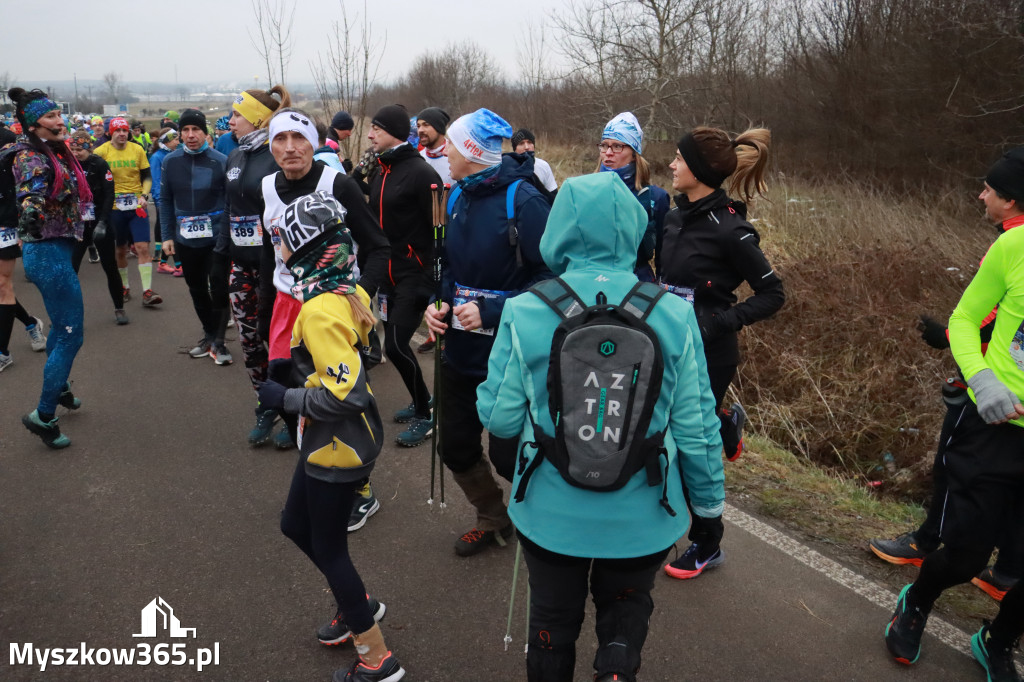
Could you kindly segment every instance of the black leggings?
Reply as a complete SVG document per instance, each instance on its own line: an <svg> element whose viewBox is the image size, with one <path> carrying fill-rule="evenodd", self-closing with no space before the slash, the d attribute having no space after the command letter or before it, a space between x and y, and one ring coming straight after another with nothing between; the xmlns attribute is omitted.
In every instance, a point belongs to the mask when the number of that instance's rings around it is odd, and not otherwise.
<svg viewBox="0 0 1024 682"><path fill-rule="evenodd" d="M353 506L354 496L365 480L340 483L325 482L307 475L304 468L305 458L300 453L285 505L281 515L281 531L303 551L325 577L348 626L355 634L362 634L374 626L374 620L369 608L363 583L351 559L348 549L348 522Z"/></svg>
<svg viewBox="0 0 1024 682"><path fill-rule="evenodd" d="M422 371L418 361L410 345L411 340L419 324L399 324L388 321L384 323L385 341L384 346L385 354L399 373L412 398L416 411L416 416L423 419L430 418L430 409L429 405L430 395L424 380Z"/></svg>
<svg viewBox="0 0 1024 682"><path fill-rule="evenodd" d="M106 238L99 240L93 240L92 235L95 228L95 221L88 221L85 227L84 239L76 244L72 257L72 266L76 274L79 272L80 265L89 245L95 246L99 255L101 266L105 274L109 293L115 309L124 309L123 286L116 262L115 253L115 241L113 231L109 224Z"/></svg>
<svg viewBox="0 0 1024 682"><path fill-rule="evenodd" d="M588 586L595 605L598 648L594 661L595 679L610 673L617 673L621 679L633 682L641 661L641 651L647 637L653 604L650 593L654 586L654 578L669 549L646 556L626 559L596 559L565 556L544 549L518 534L529 571L530 601L529 644L527 659L527 679L531 682L562 682L573 679L576 655L575 646L584 618Z"/></svg>
<svg viewBox="0 0 1024 682"><path fill-rule="evenodd" d="M16 298L14 304L0 304L0 353L8 354L9 348L9 343L13 328L13 324L16 319L26 326L35 324L36 319L28 314L26 310Z"/></svg>
<svg viewBox="0 0 1024 682"><path fill-rule="evenodd" d="M223 343L226 329L228 312L228 292L227 273L224 269L223 256L214 253L212 246L194 248L175 242L175 250L182 264L183 275L189 290L195 311L207 338L217 343Z"/></svg>

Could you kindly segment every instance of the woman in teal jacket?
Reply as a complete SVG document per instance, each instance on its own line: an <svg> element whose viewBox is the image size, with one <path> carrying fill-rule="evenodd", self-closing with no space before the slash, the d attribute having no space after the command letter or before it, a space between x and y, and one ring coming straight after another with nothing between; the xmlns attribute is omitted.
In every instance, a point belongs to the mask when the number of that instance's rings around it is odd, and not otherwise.
<svg viewBox="0 0 1024 682"><path fill-rule="evenodd" d="M718 420L707 374L699 329L691 306L678 297L664 295L646 320L660 341L664 367L661 387L647 435L665 432L665 486L650 486L642 469L617 491L601 492L570 486L545 458L533 472L522 500L511 499L508 513L517 527L530 573L531 599L527 673L532 682L573 679L575 643L581 629L589 583L597 611L598 652L594 662L597 680L634 680L653 607L650 594L654 577L670 546L686 532L690 521L683 495L683 480L689 490L694 526L710 534L720 534L725 491ZM636 254L647 225L647 215L625 186L610 173L577 177L566 182L555 200L540 247L546 265L591 306L602 291L612 304L622 300L638 280L634 273ZM488 379L478 388L478 411L483 425L496 437L533 440L531 420L547 435L556 433L548 408L547 378L552 335L561 318L537 296L527 293L506 302L489 361ZM519 462L512 488L517 490L527 464ZM530 462L537 452L529 443L521 456ZM661 504L663 493L674 514Z"/></svg>

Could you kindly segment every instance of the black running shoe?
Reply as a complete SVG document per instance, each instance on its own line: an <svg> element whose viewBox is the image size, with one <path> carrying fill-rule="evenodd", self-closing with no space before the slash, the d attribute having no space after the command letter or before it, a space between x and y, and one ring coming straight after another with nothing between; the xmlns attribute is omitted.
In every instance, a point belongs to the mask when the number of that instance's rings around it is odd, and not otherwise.
<svg viewBox="0 0 1024 682"><path fill-rule="evenodd" d="M928 617L928 612L923 612L916 606L910 603L908 593L911 585L907 585L902 590L899 596L894 614L885 631L885 639L887 647L896 661L908 665L915 664L920 655L921 640Z"/></svg>
<svg viewBox="0 0 1024 682"><path fill-rule="evenodd" d="M869 547L874 554L883 560L896 565L912 565L920 567L928 552L921 549L915 534L912 530L893 539L873 539L869 541Z"/></svg>
<svg viewBox="0 0 1024 682"><path fill-rule="evenodd" d="M404 677L405 672L390 650L377 667L371 667L358 658L346 672L342 669L335 671L332 682L397 682Z"/></svg>
<svg viewBox="0 0 1024 682"><path fill-rule="evenodd" d="M367 498L360 494L355 494L355 499L347 528L348 532L353 532L358 530L365 525L369 517L376 513L380 508L380 503L370 490L370 494Z"/></svg>
<svg viewBox="0 0 1024 682"><path fill-rule="evenodd" d="M979 631L971 637L971 648L975 658L987 672L989 682L1021 682L1021 678L1017 672L1014 661L1014 644L1003 646L995 644L991 641L990 624L986 621Z"/></svg>
<svg viewBox="0 0 1024 682"><path fill-rule="evenodd" d="M352 632L343 619L345 615L339 610L331 621L321 626L317 632L317 637L320 643L329 646L340 644L346 641L352 636ZM381 621L386 612L386 606L370 595L367 595L368 603L375 622Z"/></svg>
<svg viewBox="0 0 1024 682"><path fill-rule="evenodd" d="M72 392L69 384L65 383L64 389L63 389L58 398L58 404L70 410L76 410L80 408L82 403Z"/></svg>
<svg viewBox="0 0 1024 682"><path fill-rule="evenodd" d="M45 422L40 418L37 410L34 410L30 413L22 417L22 423L28 430L42 439L43 443L52 449L61 449L67 447L72 443L66 435L61 433L58 424L58 418L54 417L51 421Z"/></svg>
<svg viewBox="0 0 1024 682"><path fill-rule="evenodd" d="M996 601L1002 601L1006 594L1018 581L1016 578L1009 577L998 572L991 566L984 569L979 575L973 578L971 582L985 592Z"/></svg>
<svg viewBox="0 0 1024 682"><path fill-rule="evenodd" d="M455 553L459 556L467 557L478 554L493 544L505 545L507 539L511 537L514 526L510 523L498 532L492 531L484 531L474 528L459 538L455 543Z"/></svg>

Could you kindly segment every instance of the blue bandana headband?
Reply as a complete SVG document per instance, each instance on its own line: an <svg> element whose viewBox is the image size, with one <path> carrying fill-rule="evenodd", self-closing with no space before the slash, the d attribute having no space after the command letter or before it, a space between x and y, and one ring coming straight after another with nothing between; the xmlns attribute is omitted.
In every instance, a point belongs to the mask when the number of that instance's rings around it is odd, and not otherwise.
<svg viewBox="0 0 1024 682"><path fill-rule="evenodd" d="M25 121L28 126L34 126L40 118L51 111L60 109L59 104L48 98L45 97L33 100L26 105L24 109L24 115Z"/></svg>

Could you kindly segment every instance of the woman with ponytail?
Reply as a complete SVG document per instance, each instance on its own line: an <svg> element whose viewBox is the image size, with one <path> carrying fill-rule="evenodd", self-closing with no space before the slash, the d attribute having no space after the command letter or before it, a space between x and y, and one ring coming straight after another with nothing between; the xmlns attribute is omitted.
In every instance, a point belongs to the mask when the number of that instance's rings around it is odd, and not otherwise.
<svg viewBox="0 0 1024 682"><path fill-rule="evenodd" d="M17 234L23 243L24 272L40 291L52 325L47 344L47 359L44 369L42 390L37 408L22 418L23 424L53 449L70 446L69 438L60 432L55 413L58 405L77 410L81 402L71 393L68 379L74 359L83 342L83 300L78 278L72 266L72 257L76 244L84 238L83 209L91 206L93 199L84 171L65 143L66 131L59 106L42 91L12 88L8 93L24 133L12 150L13 162L12 167L19 213Z"/></svg>
<svg viewBox="0 0 1024 682"><path fill-rule="evenodd" d="M726 456L731 462L740 456L743 448L742 429L746 417L741 405L735 402L730 409L720 409L739 362L738 330L775 314L786 301L781 281L759 248L759 234L746 219L747 205L756 195L764 196L770 132L766 129L749 129L734 139L723 130L700 126L682 137L674 160L671 165L676 206L666 214L659 274L662 286L693 303L702 337L707 368ZM694 578L725 560L720 548L723 527L721 520L695 517L689 533L691 544L682 557L664 567L669 576L681 579ZM754 294L738 304L734 291L745 280ZM721 186L728 180L730 192L741 199L732 199Z"/></svg>
<svg viewBox="0 0 1024 682"><path fill-rule="evenodd" d="M254 391L267 379L268 355L267 340L259 330L261 266L261 255L263 240L261 183L263 178L280 170L272 155L268 141L269 122L276 110L291 105L290 95L284 85L275 85L270 91L248 90L240 94L233 103L228 125L239 145L228 154L225 211L229 217L229 229L222 231L217 250L230 255L229 304L238 332L245 365ZM255 407L255 424L247 435L249 446L258 447L270 442L277 412ZM291 447L292 442L287 429L281 429L276 444L282 448ZM273 298L265 307L268 327Z"/></svg>

